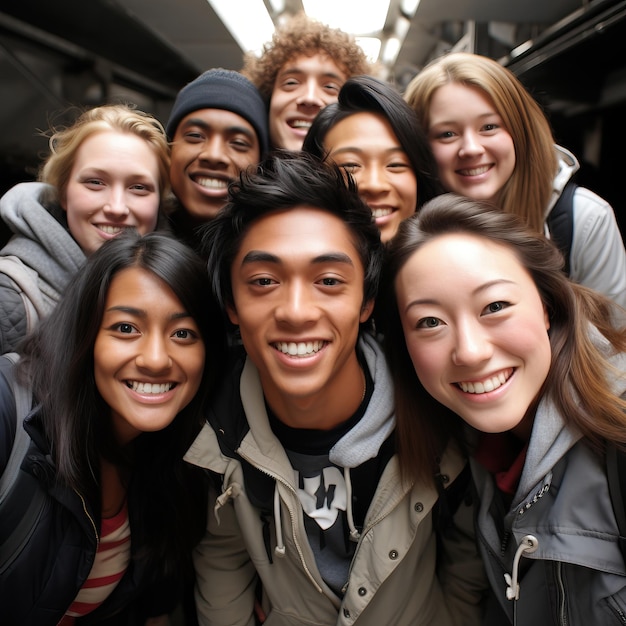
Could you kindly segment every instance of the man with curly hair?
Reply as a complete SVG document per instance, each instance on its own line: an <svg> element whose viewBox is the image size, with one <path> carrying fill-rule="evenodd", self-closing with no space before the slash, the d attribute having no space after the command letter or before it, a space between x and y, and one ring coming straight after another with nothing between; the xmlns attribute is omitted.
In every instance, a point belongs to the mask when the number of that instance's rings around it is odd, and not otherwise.
<svg viewBox="0 0 626 626"><path fill-rule="evenodd" d="M291 18L276 29L271 41L266 44L259 58L250 53L245 56L242 72L254 83L269 104L269 128L272 147L300 151L305 136L314 118L323 107L337 100L339 89L350 76L370 73L372 69L364 53L352 36L339 29L333 29L301 13Z"/></svg>

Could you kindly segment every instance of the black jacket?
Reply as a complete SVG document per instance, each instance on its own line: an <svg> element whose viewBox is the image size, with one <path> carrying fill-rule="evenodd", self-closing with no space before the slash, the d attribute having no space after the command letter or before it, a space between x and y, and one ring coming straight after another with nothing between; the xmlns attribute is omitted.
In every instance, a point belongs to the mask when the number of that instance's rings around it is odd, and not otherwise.
<svg viewBox="0 0 626 626"><path fill-rule="evenodd" d="M46 495L44 508L30 539L13 563L0 574L0 613L3 626L56 626L74 599L91 570L99 539L101 511L99 490L94 487L93 493L81 494L54 482L54 468L48 444L43 434L37 408L23 422L31 440L30 447L20 469L37 479L29 484L44 491ZM131 560L127 571L113 592L100 607L87 616L78 620L78 625L104 624L119 626L144 623L146 618L171 612L178 601L178 589L164 581L153 580L137 555L141 548L141 540L132 534L133 521L138 515L131 482L128 499L131 534ZM16 428L15 404L6 377L11 372L2 363L0 379L0 471L5 470ZM32 498L32 493L19 493L20 498Z"/></svg>

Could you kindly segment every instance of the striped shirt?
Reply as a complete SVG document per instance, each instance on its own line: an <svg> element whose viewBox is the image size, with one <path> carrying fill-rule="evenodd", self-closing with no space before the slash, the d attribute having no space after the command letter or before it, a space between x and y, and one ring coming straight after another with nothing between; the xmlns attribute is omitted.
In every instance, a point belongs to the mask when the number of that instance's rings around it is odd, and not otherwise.
<svg viewBox="0 0 626 626"><path fill-rule="evenodd" d="M112 518L102 519L101 528L101 536L92 568L87 579L79 591L76 597L58 626L69 626L74 623L74 619L90 613L106 600L126 572L130 558L130 529L126 502L119 513Z"/></svg>

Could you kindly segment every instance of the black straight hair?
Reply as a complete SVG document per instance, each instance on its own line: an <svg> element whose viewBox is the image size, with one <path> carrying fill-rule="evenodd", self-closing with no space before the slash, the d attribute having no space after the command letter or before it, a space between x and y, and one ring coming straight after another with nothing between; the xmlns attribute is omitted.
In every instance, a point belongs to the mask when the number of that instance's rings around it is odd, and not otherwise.
<svg viewBox="0 0 626 626"><path fill-rule="evenodd" d="M412 108L405 102L400 94L391 84L370 76L364 75L350 78L344 83L339 93L338 101L327 106L317 115L303 142L303 150L321 159L327 159L329 150L325 147L324 142L328 133L336 124L357 113L371 113L381 115L387 120L401 146L408 158L417 179L417 202L416 211L425 202L444 192L438 177L438 169L427 136Z"/></svg>
<svg viewBox="0 0 626 626"><path fill-rule="evenodd" d="M379 231L372 217L371 211L359 197L353 180L332 163L325 163L313 156L302 152L279 151L271 155L256 168L242 172L238 181L230 185L230 201L220 212L217 217L203 227L203 246L214 293L223 308L232 304L231 267L240 247L241 242L251 225L261 217L277 211L303 206L324 210L336 216L343 222L351 233L364 270L363 304L376 298L382 264L383 250Z"/></svg>

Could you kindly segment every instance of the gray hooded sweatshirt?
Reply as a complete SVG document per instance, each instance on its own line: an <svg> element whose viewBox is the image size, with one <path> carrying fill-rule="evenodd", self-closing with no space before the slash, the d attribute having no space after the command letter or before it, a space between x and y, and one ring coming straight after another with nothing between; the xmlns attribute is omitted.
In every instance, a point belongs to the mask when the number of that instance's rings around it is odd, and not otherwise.
<svg viewBox="0 0 626 626"><path fill-rule="evenodd" d="M0 200L0 216L9 227L14 235L0 252L0 349L2 353L13 350L20 339L33 329L37 322L52 311L71 279L84 264L86 257L67 229L61 224L41 202L42 195L51 187L43 183L21 183L10 189Z"/></svg>

